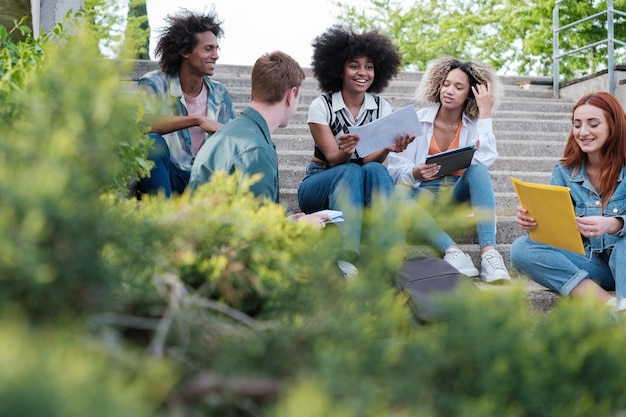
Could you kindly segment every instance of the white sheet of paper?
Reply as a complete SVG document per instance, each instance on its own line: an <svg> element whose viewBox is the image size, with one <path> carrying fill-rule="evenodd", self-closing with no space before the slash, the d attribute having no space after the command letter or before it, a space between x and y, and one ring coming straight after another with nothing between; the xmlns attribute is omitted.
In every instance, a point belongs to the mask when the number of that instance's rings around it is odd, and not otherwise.
<svg viewBox="0 0 626 417"><path fill-rule="evenodd" d="M400 135L406 134L420 136L422 133L421 125L418 119L414 105L408 105L389 114L389 115L373 121L363 126L355 126L349 127L350 133L357 134L361 137L356 147L359 157L363 157L395 143L396 138Z"/></svg>
<svg viewBox="0 0 626 417"><path fill-rule="evenodd" d="M332 223L343 222L344 220L342 211L326 209L327 210L323 210L313 213L314 214L325 214L329 215L330 219L327 223Z"/></svg>

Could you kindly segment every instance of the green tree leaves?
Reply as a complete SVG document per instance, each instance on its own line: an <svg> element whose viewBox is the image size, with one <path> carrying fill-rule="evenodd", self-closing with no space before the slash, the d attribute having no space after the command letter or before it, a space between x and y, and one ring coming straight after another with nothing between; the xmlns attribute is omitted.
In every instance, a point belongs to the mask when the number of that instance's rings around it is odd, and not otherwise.
<svg viewBox="0 0 626 417"><path fill-rule="evenodd" d="M385 1L369 0L369 7L348 6L336 2L344 11L342 18L347 23L364 28L377 28L391 35L400 49L406 68L422 71L430 60L447 55L486 62L503 72L545 75L552 73L553 0L534 0L523 2L512 0L439 1L423 0L410 4L392 0ZM570 51L607 38L606 14L591 22L585 22L559 34L560 52ZM607 55L607 45L600 45L596 48L564 58L560 72L567 77L586 75L606 67ZM602 11L606 11L607 2L587 1L563 2L559 7L559 23L561 27ZM626 19L615 14L615 38L626 42ZM626 10L626 2L619 0L614 5L617 10ZM622 48L616 51L618 59L625 55Z"/></svg>

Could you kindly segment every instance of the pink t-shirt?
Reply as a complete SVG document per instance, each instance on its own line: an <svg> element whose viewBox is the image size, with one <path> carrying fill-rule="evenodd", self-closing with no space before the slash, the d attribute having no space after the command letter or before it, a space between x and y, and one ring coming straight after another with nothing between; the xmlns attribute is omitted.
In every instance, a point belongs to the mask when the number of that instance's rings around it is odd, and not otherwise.
<svg viewBox="0 0 626 417"><path fill-rule="evenodd" d="M207 89L203 81L201 91L197 97L191 97L183 92L186 106L189 115L197 115L206 116L207 110ZM195 157L205 141L206 137L205 131L201 128L197 126L193 126L188 129L190 134L192 147L192 155Z"/></svg>

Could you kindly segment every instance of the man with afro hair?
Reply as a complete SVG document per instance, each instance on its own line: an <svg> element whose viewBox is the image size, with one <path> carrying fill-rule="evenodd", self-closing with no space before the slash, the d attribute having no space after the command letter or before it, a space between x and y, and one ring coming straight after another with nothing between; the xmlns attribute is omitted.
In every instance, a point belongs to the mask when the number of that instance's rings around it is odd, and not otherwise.
<svg viewBox="0 0 626 417"><path fill-rule="evenodd" d="M150 124L149 137L155 141L148 155L155 165L149 177L139 180L138 193L156 194L163 193L169 198L172 193L181 194L185 189L189 181L191 167L195 156L206 141L225 124L237 116L229 93L223 84L212 80L219 49L218 39L223 35L221 24L214 12L205 15L182 9L178 14L167 16L166 21L170 24L162 30L155 51L160 58L160 69L146 73L138 81L139 90L144 96L144 117Z"/></svg>

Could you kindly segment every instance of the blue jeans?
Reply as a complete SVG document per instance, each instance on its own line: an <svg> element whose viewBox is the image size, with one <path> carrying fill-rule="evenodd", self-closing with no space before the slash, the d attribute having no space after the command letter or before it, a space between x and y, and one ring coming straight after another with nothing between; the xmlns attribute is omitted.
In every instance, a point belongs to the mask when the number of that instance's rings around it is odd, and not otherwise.
<svg viewBox="0 0 626 417"><path fill-rule="evenodd" d="M183 170L171 162L169 148L164 138L160 135L152 133L148 135L154 142L148 153L148 159L154 162L155 165L150 172L149 176L141 179L138 183L138 191L146 194L155 195L160 192L164 192L165 196L169 198L173 192L182 194L188 184L190 176L190 171Z"/></svg>
<svg viewBox="0 0 626 417"><path fill-rule="evenodd" d="M453 200L459 203L470 201L472 207L481 213L481 219L476 225L478 238L480 247L494 246L496 242L495 196L490 175L487 166L480 164L471 164L461 176L445 176L429 181L423 181L418 188L412 190L410 195L413 199L426 193L436 199L444 192L452 192ZM442 252L454 243L447 233L443 232L436 238L434 243L439 247Z"/></svg>
<svg viewBox="0 0 626 417"><path fill-rule="evenodd" d="M615 290L618 299L626 298L626 238L619 239L612 249L606 249L601 252L592 252L586 247L586 254L580 254L532 241L529 236L522 236L514 241L510 250L511 263L517 271L527 276L536 282L563 295L568 295L582 280L589 278L608 291Z"/></svg>
<svg viewBox="0 0 626 417"><path fill-rule="evenodd" d="M350 162L332 167L318 163L310 163L307 169L305 177L299 187L298 192L298 203L303 212L310 213L325 209L340 210L346 214L344 222L338 223L343 239L343 245L344 251L352 252L357 259L359 257L363 215L363 208L371 205L372 201L379 195L387 197L391 195L394 189L394 183L385 166L376 162L372 162L362 165Z"/></svg>

